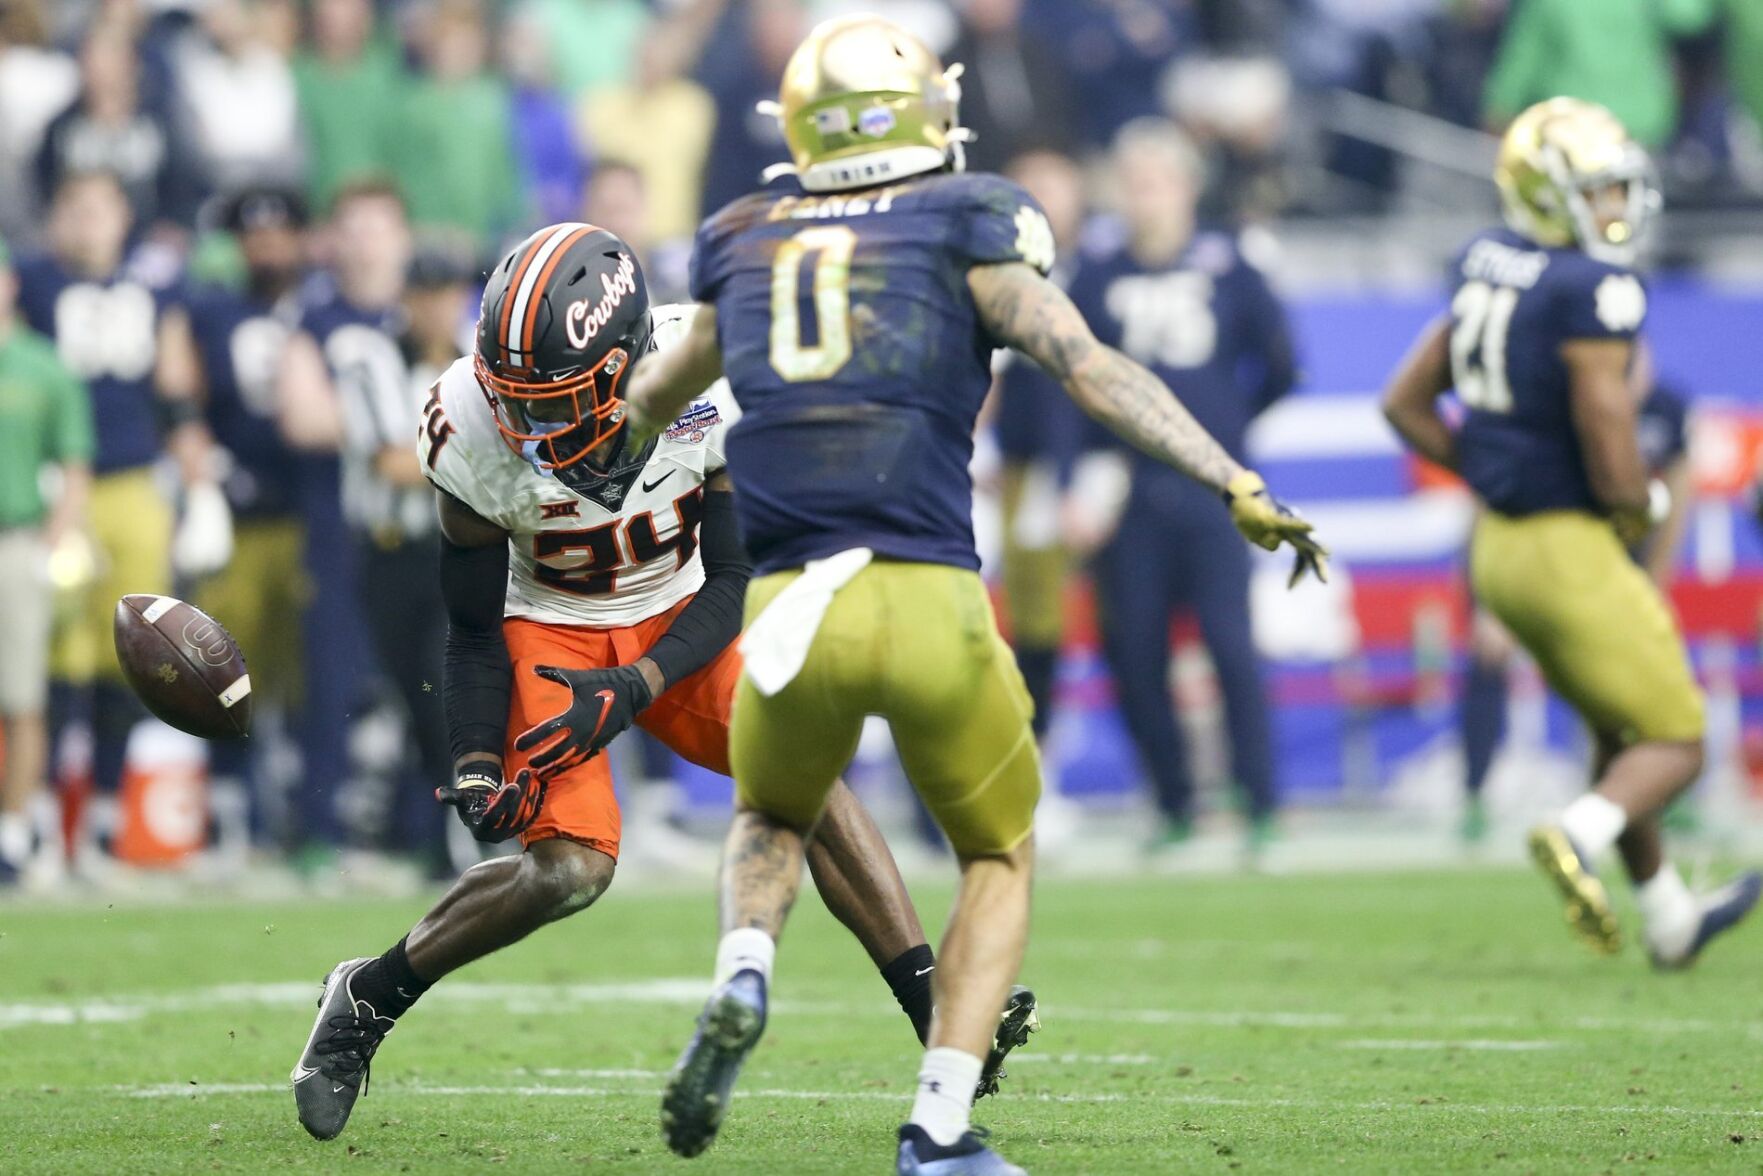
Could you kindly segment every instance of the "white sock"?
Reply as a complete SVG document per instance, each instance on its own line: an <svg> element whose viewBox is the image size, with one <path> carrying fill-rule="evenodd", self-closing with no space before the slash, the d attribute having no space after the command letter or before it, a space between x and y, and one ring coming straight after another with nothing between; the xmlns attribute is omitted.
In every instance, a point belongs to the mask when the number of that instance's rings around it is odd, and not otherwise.
<svg viewBox="0 0 1763 1176"><path fill-rule="evenodd" d="M918 1087L909 1122L922 1128L933 1141L944 1146L953 1144L969 1129L971 1106L983 1066L982 1058L948 1047L937 1047L926 1050L918 1076Z"/></svg>
<svg viewBox="0 0 1763 1176"><path fill-rule="evenodd" d="M23 865L31 855L33 839L32 825L27 814L19 812L0 812L0 859L15 865Z"/></svg>
<svg viewBox="0 0 1763 1176"><path fill-rule="evenodd" d="M1672 958L1682 954L1688 947L1699 923L1700 905L1675 868L1666 861L1652 878L1636 887L1635 896L1643 919L1645 936L1650 947L1659 955Z"/></svg>
<svg viewBox="0 0 1763 1176"><path fill-rule="evenodd" d="M741 928L726 933L718 944L714 981L719 988L741 970L757 970L769 986L775 958L776 942L771 936L755 928Z"/></svg>
<svg viewBox="0 0 1763 1176"><path fill-rule="evenodd" d="M1560 817L1561 827L1579 850L1592 859L1599 858L1609 851L1626 826L1627 818L1621 807L1596 793L1587 793L1569 804Z"/></svg>

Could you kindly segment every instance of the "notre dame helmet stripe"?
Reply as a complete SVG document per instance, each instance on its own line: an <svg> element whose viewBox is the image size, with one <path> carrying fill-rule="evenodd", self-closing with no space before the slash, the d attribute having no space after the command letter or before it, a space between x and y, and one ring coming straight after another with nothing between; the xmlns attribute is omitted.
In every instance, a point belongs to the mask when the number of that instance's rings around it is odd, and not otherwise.
<svg viewBox="0 0 1763 1176"><path fill-rule="evenodd" d="M514 367L529 367L538 308L543 302L534 295L544 288L560 259L577 240L599 229L595 226L583 223L565 223L555 227L547 237L532 248L521 262L511 285L512 295L504 297L499 334L507 362ZM517 324L519 332L518 340L512 331Z"/></svg>

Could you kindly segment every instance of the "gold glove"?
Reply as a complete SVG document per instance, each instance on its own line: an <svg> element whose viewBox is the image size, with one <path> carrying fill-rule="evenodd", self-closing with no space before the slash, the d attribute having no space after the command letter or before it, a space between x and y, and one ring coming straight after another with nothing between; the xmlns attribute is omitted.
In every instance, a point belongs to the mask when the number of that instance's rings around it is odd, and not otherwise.
<svg viewBox="0 0 1763 1176"><path fill-rule="evenodd" d="M1246 469L1230 481L1224 491L1224 498L1229 507L1234 525L1247 540L1266 550L1273 551L1287 543L1296 551L1296 559L1287 587L1295 586L1308 571L1320 581L1327 581L1327 550L1312 537L1313 525L1272 497L1260 475Z"/></svg>

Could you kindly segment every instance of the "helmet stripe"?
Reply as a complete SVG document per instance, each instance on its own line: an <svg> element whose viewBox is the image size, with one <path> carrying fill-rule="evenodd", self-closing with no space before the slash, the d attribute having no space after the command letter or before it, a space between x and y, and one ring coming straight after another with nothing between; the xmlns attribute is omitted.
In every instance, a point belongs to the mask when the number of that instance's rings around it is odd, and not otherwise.
<svg viewBox="0 0 1763 1176"><path fill-rule="evenodd" d="M513 276L503 293L501 311L498 324L498 339L502 347L504 362L517 366L510 344L509 329L515 297L536 252L536 247L527 250L525 255L516 266Z"/></svg>
<svg viewBox="0 0 1763 1176"><path fill-rule="evenodd" d="M519 344L512 332L514 325L524 323L527 316L539 270L571 233L582 226L570 223L556 226L546 239L528 253L510 284L511 296L506 295L499 332L504 350L510 354L510 362L525 367L528 357L527 347Z"/></svg>
<svg viewBox="0 0 1763 1176"><path fill-rule="evenodd" d="M581 239L597 230L593 225L581 224L576 226L574 231L562 240L542 268L535 262L536 277L531 285L535 293L546 288L553 274L573 245ZM539 298L531 298L523 321L522 334L522 350L530 355L534 345L533 339L540 302Z"/></svg>

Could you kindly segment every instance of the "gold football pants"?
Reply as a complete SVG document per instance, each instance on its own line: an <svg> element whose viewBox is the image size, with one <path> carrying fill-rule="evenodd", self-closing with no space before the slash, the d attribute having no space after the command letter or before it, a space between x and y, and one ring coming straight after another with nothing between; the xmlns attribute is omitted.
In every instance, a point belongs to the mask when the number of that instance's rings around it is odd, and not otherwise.
<svg viewBox="0 0 1763 1176"><path fill-rule="evenodd" d="M819 817L829 790L854 755L866 715L887 719L906 773L959 856L1006 854L1029 836L1041 785L1039 755L1030 728L1031 703L1010 650L999 634L986 591L977 573L947 565L877 561L862 570L831 600L800 673L775 695L766 698L744 673L736 692L730 731L730 760L740 803L806 829ZM749 624L801 572L792 570L761 577L750 586L746 605Z"/></svg>
<svg viewBox="0 0 1763 1176"><path fill-rule="evenodd" d="M1556 511L1515 518L1484 510L1476 524L1471 553L1471 573L1475 594L1529 651L1550 684L1598 734L1624 744L1640 741L1695 741L1704 733L1704 707L1678 627L1660 591L1628 554L1608 521L1580 511Z"/></svg>

